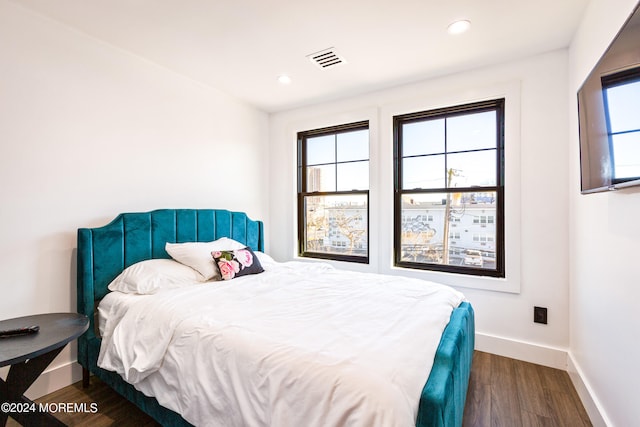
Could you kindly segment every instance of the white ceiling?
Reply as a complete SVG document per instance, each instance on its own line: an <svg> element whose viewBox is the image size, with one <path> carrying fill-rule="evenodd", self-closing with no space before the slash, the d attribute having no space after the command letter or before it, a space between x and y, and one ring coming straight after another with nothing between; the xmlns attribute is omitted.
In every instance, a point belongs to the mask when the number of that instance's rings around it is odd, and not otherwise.
<svg viewBox="0 0 640 427"><path fill-rule="evenodd" d="M20 5L205 84L240 98L267 112L275 112L322 101L340 98L494 63L511 60L568 46L589 0L385 0L35 0L14 0ZM347 60L347 64L326 70L319 70L305 56L332 47ZM446 30L448 24L457 19L468 19L473 23L469 32L452 37ZM290 75L293 82L285 87L277 82L277 77L284 73Z"/></svg>

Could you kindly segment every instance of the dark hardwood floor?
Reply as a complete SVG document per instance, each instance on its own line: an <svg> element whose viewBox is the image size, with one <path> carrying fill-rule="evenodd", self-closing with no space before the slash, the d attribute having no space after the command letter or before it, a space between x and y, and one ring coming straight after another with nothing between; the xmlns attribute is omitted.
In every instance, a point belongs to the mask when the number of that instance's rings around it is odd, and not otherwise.
<svg viewBox="0 0 640 427"><path fill-rule="evenodd" d="M534 364L476 351L474 357L463 421L465 427L475 426L516 427L541 426L576 427L592 425L567 372Z"/></svg>
<svg viewBox="0 0 640 427"><path fill-rule="evenodd" d="M563 371L477 351L475 351L463 422L464 427L479 426L512 427L545 426L571 427L592 426L567 373ZM98 411L94 413L56 413L56 417L68 425L93 427L114 426L122 427L157 426L155 422L96 378L92 376L90 388L83 389L80 382L69 386L41 398L37 402L70 403L96 403ZM6 426L19 426L11 418Z"/></svg>

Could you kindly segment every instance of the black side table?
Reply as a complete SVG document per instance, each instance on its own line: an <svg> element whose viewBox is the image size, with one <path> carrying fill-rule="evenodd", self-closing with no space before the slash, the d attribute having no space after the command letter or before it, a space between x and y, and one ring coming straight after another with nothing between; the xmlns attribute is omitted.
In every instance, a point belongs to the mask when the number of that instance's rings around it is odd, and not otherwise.
<svg viewBox="0 0 640 427"><path fill-rule="evenodd" d="M8 338L0 338L0 367L11 365L6 380L0 379L0 403L3 407L0 411L0 426L5 426L9 415L21 424L27 426L64 426L64 424L48 413L37 410L38 406L23 395L26 391L51 362L61 351L66 344L80 336L88 329L89 320L86 316L75 313L55 313L35 315L0 321L0 331L37 325L40 327L39 332L30 335L16 336ZM9 412L10 408L19 410Z"/></svg>

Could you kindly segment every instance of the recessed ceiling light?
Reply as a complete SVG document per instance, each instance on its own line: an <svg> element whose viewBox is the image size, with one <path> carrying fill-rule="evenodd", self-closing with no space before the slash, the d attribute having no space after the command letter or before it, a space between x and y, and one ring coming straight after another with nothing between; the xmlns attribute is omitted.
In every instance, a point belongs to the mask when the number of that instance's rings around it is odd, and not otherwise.
<svg viewBox="0 0 640 427"><path fill-rule="evenodd" d="M448 30L449 34L460 34L465 32L470 28L471 24L472 23L468 20L459 20L452 23L448 26Z"/></svg>
<svg viewBox="0 0 640 427"><path fill-rule="evenodd" d="M277 79L279 83L283 85L287 85L291 83L292 81L291 77L285 74L279 75Z"/></svg>

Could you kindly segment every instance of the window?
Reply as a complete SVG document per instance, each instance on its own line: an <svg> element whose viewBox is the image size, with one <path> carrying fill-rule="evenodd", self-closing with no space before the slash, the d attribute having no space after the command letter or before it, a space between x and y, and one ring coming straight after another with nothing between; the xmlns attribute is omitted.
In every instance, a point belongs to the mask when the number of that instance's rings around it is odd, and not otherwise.
<svg viewBox="0 0 640 427"><path fill-rule="evenodd" d="M369 129L368 122L360 122L351 124L302 132L298 133L298 239L300 256L364 263L368 263L369 175Z"/></svg>
<svg viewBox="0 0 640 427"><path fill-rule="evenodd" d="M640 67L611 75L602 78L602 84L607 123L607 132L610 144L612 175L614 184L640 178L640 116L638 112L640 108Z"/></svg>
<svg viewBox="0 0 640 427"><path fill-rule="evenodd" d="M504 99L471 104L398 116L394 116L394 162L395 166L394 235L394 264L402 267L505 278L504 250ZM431 221L423 221L426 215Z"/></svg>

